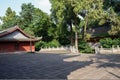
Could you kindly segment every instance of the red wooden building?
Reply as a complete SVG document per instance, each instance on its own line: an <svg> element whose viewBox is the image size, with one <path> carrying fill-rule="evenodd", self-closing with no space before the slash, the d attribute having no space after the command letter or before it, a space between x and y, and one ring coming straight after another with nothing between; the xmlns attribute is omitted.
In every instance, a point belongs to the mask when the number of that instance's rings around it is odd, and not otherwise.
<svg viewBox="0 0 120 80"><path fill-rule="evenodd" d="M27 34L17 26L10 28L6 30L0 31L0 52L11 52L22 51L26 51L28 52L31 51L29 52L33 51L31 52L35 51L35 45L34 47L35 42L39 41L41 38L36 38L31 36Z"/></svg>

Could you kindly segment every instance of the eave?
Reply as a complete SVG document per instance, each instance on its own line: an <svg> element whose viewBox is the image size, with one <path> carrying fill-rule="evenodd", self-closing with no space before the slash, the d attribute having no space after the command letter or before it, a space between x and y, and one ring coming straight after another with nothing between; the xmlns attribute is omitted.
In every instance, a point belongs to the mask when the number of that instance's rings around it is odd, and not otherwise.
<svg viewBox="0 0 120 80"><path fill-rule="evenodd" d="M15 41L20 42L29 42L27 41L31 42L29 41L35 42L39 41L43 38L41 37L37 37L37 38L29 35L27 34L17 26L11 28L1 31L0 32L0 42L17 42Z"/></svg>

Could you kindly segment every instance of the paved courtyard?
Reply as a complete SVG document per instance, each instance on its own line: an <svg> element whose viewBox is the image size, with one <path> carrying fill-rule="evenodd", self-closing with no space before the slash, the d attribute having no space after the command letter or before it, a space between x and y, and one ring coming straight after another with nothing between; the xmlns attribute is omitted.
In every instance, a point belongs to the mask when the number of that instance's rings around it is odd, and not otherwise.
<svg viewBox="0 0 120 80"><path fill-rule="evenodd" d="M103 80L103 79L119 80L120 78L120 54L101 54L96 55L90 54L80 54L82 55L76 54L51 54L43 53L27 54L24 53L20 54L0 54L0 79L92 79Z"/></svg>

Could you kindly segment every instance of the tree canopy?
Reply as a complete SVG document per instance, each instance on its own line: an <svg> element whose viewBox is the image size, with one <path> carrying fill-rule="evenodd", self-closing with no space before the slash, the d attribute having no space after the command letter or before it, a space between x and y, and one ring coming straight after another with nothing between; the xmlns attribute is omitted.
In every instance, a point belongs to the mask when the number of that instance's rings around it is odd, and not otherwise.
<svg viewBox="0 0 120 80"><path fill-rule="evenodd" d="M78 38L86 40L90 38L87 38L92 36L86 32L86 30L92 27L102 27L106 26L112 28L108 31L109 35L116 36L120 36L120 10L119 5L120 7L120 1L110 0L50 0L51 6L51 14L49 15L38 8L34 7L35 6L30 3L26 4L27 3L23 3L21 6L21 11L19 15L16 15L16 12L14 11L9 7L8 8L6 11L5 15L0 17L0 19L3 23L4 24L0 25L1 28L0 29L4 29L15 26L16 25L20 26L23 30L30 34L34 36L40 37L41 36L44 38L42 39L46 44L51 42L51 43L55 42L60 45L71 45L69 44L74 45L75 37L75 32L79 33L78 34Z"/></svg>
<svg viewBox="0 0 120 80"><path fill-rule="evenodd" d="M1 17L0 18L3 23L1 26L3 30L4 29L5 29L15 25L17 25L17 20L18 16L17 16L15 11L12 11L12 10L9 6L6 11L5 16Z"/></svg>

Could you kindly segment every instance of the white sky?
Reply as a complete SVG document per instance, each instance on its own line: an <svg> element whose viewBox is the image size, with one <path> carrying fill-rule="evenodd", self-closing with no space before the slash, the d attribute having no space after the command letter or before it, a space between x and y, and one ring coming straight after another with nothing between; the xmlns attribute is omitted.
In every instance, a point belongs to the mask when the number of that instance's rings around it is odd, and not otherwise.
<svg viewBox="0 0 120 80"><path fill-rule="evenodd" d="M8 7L12 7L10 8L15 11L17 15L18 14L19 15L20 10L21 12L21 5L24 3L28 4L26 3L33 3L31 4L38 8L42 10L44 12L48 13L50 15L51 4L50 4L49 0L0 0L0 16L4 16L6 11ZM0 23L2 23L1 20Z"/></svg>
<svg viewBox="0 0 120 80"><path fill-rule="evenodd" d="M34 6L39 8L43 11L49 14L50 14L50 11L51 5L49 1L50 0L35 0L35 5Z"/></svg>
<svg viewBox="0 0 120 80"><path fill-rule="evenodd" d="M30 3L31 3L36 7L42 10L42 11L47 13L50 14L51 5L49 1L50 0L0 0L0 16L4 16L6 11L8 7L11 7L13 11L14 10L18 15L21 10L21 6L23 3L27 3L25 4Z"/></svg>

